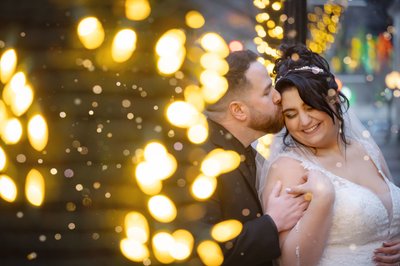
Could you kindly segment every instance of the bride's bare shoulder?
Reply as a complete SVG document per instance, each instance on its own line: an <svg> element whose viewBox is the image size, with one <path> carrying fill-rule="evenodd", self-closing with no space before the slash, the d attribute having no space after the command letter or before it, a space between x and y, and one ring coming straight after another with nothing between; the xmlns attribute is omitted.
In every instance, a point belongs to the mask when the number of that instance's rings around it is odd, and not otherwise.
<svg viewBox="0 0 400 266"><path fill-rule="evenodd" d="M269 175L270 177L274 177L284 181L288 179L291 180L300 178L307 172L301 164L301 162L293 158L287 157L281 157L271 163Z"/></svg>

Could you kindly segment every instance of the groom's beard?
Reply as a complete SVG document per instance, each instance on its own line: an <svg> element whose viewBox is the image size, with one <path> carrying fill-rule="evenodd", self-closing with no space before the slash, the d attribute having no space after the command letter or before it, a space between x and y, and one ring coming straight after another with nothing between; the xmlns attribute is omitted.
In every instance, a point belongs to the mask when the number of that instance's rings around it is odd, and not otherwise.
<svg viewBox="0 0 400 266"><path fill-rule="evenodd" d="M267 116L266 116L259 112L255 111L251 114L249 125L249 127L253 129L254 130L263 132L268 133L276 133L280 131L283 128L284 124L282 113L279 110L275 115Z"/></svg>

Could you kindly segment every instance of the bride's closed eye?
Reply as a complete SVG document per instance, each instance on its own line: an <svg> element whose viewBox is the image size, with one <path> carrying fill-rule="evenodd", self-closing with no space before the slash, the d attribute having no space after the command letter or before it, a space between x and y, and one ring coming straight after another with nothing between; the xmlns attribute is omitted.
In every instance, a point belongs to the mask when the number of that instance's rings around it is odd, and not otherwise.
<svg viewBox="0 0 400 266"><path fill-rule="evenodd" d="M285 118L291 119L296 117L297 113L295 112L284 112L283 114Z"/></svg>

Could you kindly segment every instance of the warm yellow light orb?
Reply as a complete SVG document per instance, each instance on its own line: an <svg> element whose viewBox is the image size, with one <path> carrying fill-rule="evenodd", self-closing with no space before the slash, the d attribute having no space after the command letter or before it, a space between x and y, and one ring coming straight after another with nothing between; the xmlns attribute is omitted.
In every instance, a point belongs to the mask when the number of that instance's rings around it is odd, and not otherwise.
<svg viewBox="0 0 400 266"><path fill-rule="evenodd" d="M26 83L26 78L24 73L23 72L19 72L12 76L12 77L10 81L4 88L2 94L3 99L6 104L10 105L14 102L16 92L22 90Z"/></svg>
<svg viewBox="0 0 400 266"><path fill-rule="evenodd" d="M185 16L185 20L187 25L191 28L197 29L202 27L205 23L205 20L201 13L200 13L197 11L189 11Z"/></svg>
<svg viewBox="0 0 400 266"><path fill-rule="evenodd" d="M168 56L163 56L158 59L157 66L158 69L161 75L170 75L178 71L182 65L185 57L186 51L184 47L182 47L182 48L178 54L172 54Z"/></svg>
<svg viewBox="0 0 400 266"><path fill-rule="evenodd" d="M6 84L10 79L14 73L17 65L17 55L15 50L13 49L9 49L3 53L0 59L0 79L3 84Z"/></svg>
<svg viewBox="0 0 400 266"><path fill-rule="evenodd" d="M186 36L183 30L177 29L171 29L166 32L161 36L156 45L155 49L158 56L169 56L173 54L178 54L184 47L184 45L186 41Z"/></svg>
<svg viewBox="0 0 400 266"><path fill-rule="evenodd" d="M131 20L138 21L146 19L150 14L151 12L151 8L148 0L126 0L125 5L125 13L127 18Z"/></svg>
<svg viewBox="0 0 400 266"><path fill-rule="evenodd" d="M150 256L150 253L147 247L143 244L133 239L125 238L127 239L122 239L120 243L120 249L123 255L130 260L137 262L141 262Z"/></svg>
<svg viewBox="0 0 400 266"><path fill-rule="evenodd" d="M175 219L177 214L177 210L173 202L167 197L163 195L156 195L158 196L153 196L148 202L148 208L150 212L150 213L153 217L154 218L160 222L167 223L171 222Z"/></svg>
<svg viewBox="0 0 400 266"><path fill-rule="evenodd" d="M25 86L19 88L15 91L14 96L11 101L11 109L13 113L17 116L20 116L26 112L31 105L33 101L34 95L33 90L30 85L26 84Z"/></svg>
<svg viewBox="0 0 400 266"><path fill-rule="evenodd" d="M135 174L136 180L140 189L146 194L149 195L155 195L161 192L162 188L162 184L161 180L157 177L157 172L154 164L152 164L146 161L145 161L138 164L135 170Z"/></svg>
<svg viewBox="0 0 400 266"><path fill-rule="evenodd" d="M97 48L103 43L105 34L104 31L103 27L100 21L95 17L86 17L79 22L77 29L78 36L82 44L88 49L95 49Z"/></svg>
<svg viewBox="0 0 400 266"><path fill-rule="evenodd" d="M192 105L186 102L182 101L176 101L174 102L168 106L166 114L168 121L175 126L183 128L186 128L191 126L197 123L197 122L200 118L200 114L198 110Z"/></svg>
<svg viewBox="0 0 400 266"><path fill-rule="evenodd" d="M203 200L207 199L213 194L215 190L217 185L217 181L215 177L211 177L203 175L199 175L195 180L192 185L191 188L191 193L195 198L199 200Z"/></svg>
<svg viewBox="0 0 400 266"><path fill-rule="evenodd" d="M158 261L164 264L168 264L173 262L175 259L171 256L170 251L171 247L174 245L175 241L172 235L166 232L158 232L153 236L152 241L152 246L153 252L155 256Z"/></svg>
<svg viewBox="0 0 400 266"><path fill-rule="evenodd" d="M165 158L167 155L167 151L164 145L158 142L151 142L147 144L144 149L144 158L148 161L158 161Z"/></svg>
<svg viewBox="0 0 400 266"><path fill-rule="evenodd" d="M45 194L45 182L43 177L39 171L35 169L32 169L28 174L26 178L25 189L25 194L27 199L32 205L37 206L41 206L43 202Z"/></svg>
<svg viewBox="0 0 400 266"><path fill-rule="evenodd" d="M201 169L204 174L208 176L217 176L221 174L229 172L235 169L239 166L241 160L240 156L237 152L230 150L225 150L218 148L208 153L207 155L203 160L201 165Z"/></svg>
<svg viewBox="0 0 400 266"><path fill-rule="evenodd" d="M172 234L172 235L174 239L174 243L173 244L170 248L170 252L171 256L177 260L183 260L187 259L190 255L192 251L194 242L194 238L190 232L186 230L181 229L176 231Z"/></svg>
<svg viewBox="0 0 400 266"><path fill-rule="evenodd" d="M33 148L37 150L37 151L41 151L46 147L48 140L48 131L47 124L43 116L38 114L34 116L29 120L28 125L28 137L29 141Z"/></svg>
<svg viewBox="0 0 400 266"><path fill-rule="evenodd" d="M189 141L195 144L199 144L203 143L207 140L208 136L208 126L203 124L197 124L192 126L188 129L187 134Z"/></svg>
<svg viewBox="0 0 400 266"><path fill-rule="evenodd" d="M17 194L17 188L14 182L9 176L5 175L0 175L0 197L6 201L9 202L14 202L16 198Z"/></svg>
<svg viewBox="0 0 400 266"><path fill-rule="evenodd" d="M7 158L5 153L2 147L0 147L0 171L4 170L5 167L7 162Z"/></svg>
<svg viewBox="0 0 400 266"><path fill-rule="evenodd" d="M22 131L22 126L20 122L17 118L14 118L7 120L4 125L3 131L1 137L6 144L14 144L18 143L21 138L23 130Z"/></svg>
<svg viewBox="0 0 400 266"><path fill-rule="evenodd" d="M202 46L206 51L218 54L221 58L225 58L229 53L229 48L224 39L219 35L211 32L212 33L207 33L202 37L200 41Z"/></svg>
<svg viewBox="0 0 400 266"><path fill-rule="evenodd" d="M200 112L202 112L204 109L205 104L203 99L202 92L202 91L198 86L194 85L189 85L185 88L184 93L184 97L186 102L192 105Z"/></svg>
<svg viewBox="0 0 400 266"><path fill-rule="evenodd" d="M138 212L129 212L125 217L125 231L128 238L131 239L135 240L138 242L143 244L147 242L149 237L149 226L147 220L144 215Z"/></svg>
<svg viewBox="0 0 400 266"><path fill-rule="evenodd" d="M212 53L206 53L201 57L200 62L203 67L204 68L212 71L217 73L222 76L223 75L224 75L228 72L229 68L229 66L227 62L216 54Z"/></svg>
<svg viewBox="0 0 400 266"><path fill-rule="evenodd" d="M219 242L225 242L230 240L234 238L239 235L242 230L243 226L241 222L237 220L231 219L232 220L227 220L214 225L211 231L211 234L214 239Z"/></svg>
<svg viewBox="0 0 400 266"><path fill-rule="evenodd" d="M201 260L205 265L210 266L215 266L220 265L222 264L224 259L222 251L220 247L216 242L208 240L201 242L197 248L197 253L198 253Z"/></svg>
<svg viewBox="0 0 400 266"><path fill-rule="evenodd" d="M132 55L136 48L136 44L137 38L135 31L131 29L121 29L115 36L113 40L112 47L112 57L114 61L119 63L127 61Z"/></svg>

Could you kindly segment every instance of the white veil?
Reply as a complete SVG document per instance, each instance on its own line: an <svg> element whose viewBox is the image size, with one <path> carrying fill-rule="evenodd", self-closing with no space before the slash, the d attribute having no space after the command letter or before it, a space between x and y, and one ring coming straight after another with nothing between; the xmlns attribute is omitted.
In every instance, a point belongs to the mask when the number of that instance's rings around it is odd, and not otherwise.
<svg viewBox="0 0 400 266"><path fill-rule="evenodd" d="M269 158L264 158L261 154L257 154L256 160L257 170L257 189L260 199L264 188L270 167L275 160L286 153L293 152L297 155L313 163L318 163L314 154L307 148L293 140L290 135L286 138L286 142L291 145L289 147L284 145L283 141L284 131L287 129L284 129L273 137L274 139L270 147L270 154ZM344 128L344 132L347 140L354 141L360 143L366 151L368 155L375 164L378 170L381 173L390 180L393 180L385 160L378 146L367 129L363 126L361 122L350 108L347 111L343 109Z"/></svg>

